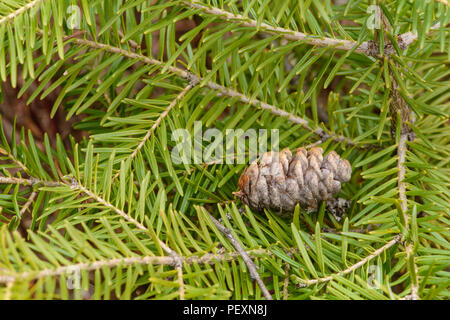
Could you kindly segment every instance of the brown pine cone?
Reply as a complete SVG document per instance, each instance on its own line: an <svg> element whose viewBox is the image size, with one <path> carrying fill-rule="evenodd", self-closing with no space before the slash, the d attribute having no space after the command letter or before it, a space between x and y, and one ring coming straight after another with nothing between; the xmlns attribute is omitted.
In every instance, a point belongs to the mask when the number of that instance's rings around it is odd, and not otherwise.
<svg viewBox="0 0 450 320"><path fill-rule="evenodd" d="M308 151L304 148L298 148L293 156L289 149L284 149L279 152L267 152L261 158L260 163L256 160L244 171L239 180L239 191L234 193L238 197L246 204L256 211L268 208L280 211L293 211L297 203L309 211L317 209L319 201L333 200L341 188L341 183L349 181L351 176L351 164L346 160L341 158L336 152L332 151L324 157L322 148L315 147Z"/></svg>

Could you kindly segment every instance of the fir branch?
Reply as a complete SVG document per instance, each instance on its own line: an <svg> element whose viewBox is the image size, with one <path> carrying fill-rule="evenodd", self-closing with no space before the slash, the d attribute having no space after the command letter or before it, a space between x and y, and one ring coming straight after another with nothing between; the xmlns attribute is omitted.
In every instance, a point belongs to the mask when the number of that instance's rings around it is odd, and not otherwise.
<svg viewBox="0 0 450 320"><path fill-rule="evenodd" d="M43 181L35 178L31 179L15 178L8 178L0 177L0 184L14 184L33 185L37 184L50 187L61 186L65 186L70 188L73 190L77 190L85 194L94 200L117 214L127 221L135 225L139 229L143 231L151 240L153 237L147 227L146 227L127 213L105 200L101 197L77 182L74 178L70 184L65 182L63 183L50 181ZM178 254L162 241L158 238L153 240L157 241L161 247L167 254L173 258L173 264L177 270L179 283L180 299L184 300L183 266L183 259Z"/></svg>
<svg viewBox="0 0 450 320"><path fill-rule="evenodd" d="M324 37L320 37L300 32L279 27L272 26L266 23L261 23L259 26L257 21L241 15L231 13L225 10L213 7L208 7L200 3L193 1L183 1L184 4L190 8L200 10L205 13L216 16L221 19L237 23L246 27L259 28L260 31L271 34L279 35L285 39L292 41L302 41L300 42L320 47L331 47L342 50L352 50L358 42L351 40L342 40ZM361 45L354 52L366 53L368 49Z"/></svg>
<svg viewBox="0 0 450 320"><path fill-rule="evenodd" d="M445 45L448 34L448 0L437 0L429 6L400 6L395 2L382 10L394 19L382 18L383 28L375 30L374 40L367 41L370 32L362 26L365 7L307 2L241 2L220 3L198 0L167 0L156 6L138 1L116 4L113 14L103 1L82 1L79 30L65 36L68 2L36 0L0 0L0 77L20 86L20 96L36 104L39 98L56 99L52 113L59 107L81 115L77 126L92 136L68 141L44 139L26 133L27 121L19 135L8 121L5 133L0 132L0 162L6 162L0 174L1 203L0 242L4 252L0 259L0 298L71 298L58 284L69 270L82 269L83 283L95 288L95 296L108 298L113 291L126 297L201 298L272 298L265 284L281 299L386 298L390 290L368 290L353 276L395 250L397 259L388 260L389 268L380 268L385 284L399 288L395 296L407 299L445 299L449 294L445 259L439 259L448 243L448 221L441 215L448 210L446 132L448 58ZM305 216L307 227L316 224L316 235L327 231L327 241L320 241L311 260L308 251L317 238L306 230L300 235L307 241L292 248L295 229L288 230L293 217L248 212L239 214L235 206L219 209L223 215L236 214L230 230L209 220L203 210L210 204L225 199L235 188L240 165L224 166L215 161L185 169L164 166L157 150L134 163L152 139L166 140L158 129L171 117L167 133L201 118L219 129L253 129L254 125L282 130L282 144L291 147L323 145L325 151L348 149L343 154L357 171L343 193L347 196L354 193L352 211L342 227L341 221L322 221L323 215ZM386 144L385 126L389 121L394 145L381 152L373 150ZM19 219L9 220L10 215L24 216L32 210L34 223L24 227ZM249 272L240 278L231 262L245 262ZM304 276L291 268L299 263L308 265ZM234 230L243 236L253 250L245 250ZM229 279L241 279L242 287L229 288ZM306 19L304 13L318 8L321 14ZM30 232L26 239L13 229L20 228ZM219 238L228 249L214 250ZM327 20L344 16L348 24ZM258 273L257 265L265 265L264 276ZM418 30L394 35L392 30ZM391 232L396 225L401 229L401 236ZM292 282L301 287L320 285L297 291ZM372 150L362 152L343 145ZM127 179L111 183L120 174ZM301 211L294 213L295 224L300 218ZM271 278L277 268L280 281ZM290 58L301 56L303 64ZM154 281L145 276L147 267ZM278 41L282 47L271 50Z"/></svg>
<svg viewBox="0 0 450 320"><path fill-rule="evenodd" d="M407 140L415 141L415 134L410 127L410 123L414 121L411 108L400 93L400 86L398 82L402 79L396 79L393 68L400 69L394 60L389 67L389 72L391 79L392 86L389 93L391 100L390 106L391 120L391 135L395 141L397 125L400 125L400 135L397 149L398 163L397 161L398 175L398 189L400 204L406 231L409 232L408 204L406 194L406 186L405 181L406 170L405 165L407 146ZM418 293L418 287L417 268L415 261L413 245L410 239L405 245L405 249L408 268L411 280L411 298L414 300L420 299ZM391 26L382 12L383 28L390 33ZM418 37L411 35L409 42L411 43ZM435 26L439 27L439 23Z"/></svg>
<svg viewBox="0 0 450 320"><path fill-rule="evenodd" d="M274 35L278 35L284 39L291 41L297 41L319 47L327 47L339 50L351 51L369 56L379 57L379 50L374 41L365 41L358 45L358 41L331 38L325 37L321 37L284 28L272 26L266 23L259 23L257 21L239 14L234 14L225 10L214 7L208 7L201 3L194 1L183 1L183 4L193 9L195 9L210 15L216 16L221 19L257 29L258 31ZM398 35L397 40L401 49L405 49L418 38L418 33L407 32L406 33ZM394 48L387 44L385 48L385 57L395 53ZM441 24L437 23L430 28L430 30L435 30L439 28Z"/></svg>
<svg viewBox="0 0 450 320"><path fill-rule="evenodd" d="M305 287L313 285L331 281L337 276L342 276L350 273L364 265L368 262L377 257L390 248L396 244L401 242L401 235L397 235L390 241L383 246L376 250L371 254L348 268L335 274L325 277L311 280L307 280L301 279L297 277L300 282L297 287Z"/></svg>
<svg viewBox="0 0 450 320"><path fill-rule="evenodd" d="M0 154L4 154L5 155L15 164L22 170L28 174L30 173L30 172L22 162L14 157L11 153L6 150L2 148L0 148ZM0 116L0 120L1 122L1 118Z"/></svg>
<svg viewBox="0 0 450 320"><path fill-rule="evenodd" d="M34 0L23 6L22 6L13 12L6 16L0 19L0 25L2 25L2 24L10 21L15 19L16 17L29 10L33 8L43 2L45 0Z"/></svg>
<svg viewBox="0 0 450 320"><path fill-rule="evenodd" d="M150 138L152 134L160 124L164 118L168 115L171 110L176 106L177 102L181 101L186 94L196 85L196 82L191 81L173 100L169 105L167 109L163 112L162 112L158 118L143 138L137 147L129 157L133 160L137 154L142 148L145 144ZM119 175L119 171L114 177L115 179Z"/></svg>
<svg viewBox="0 0 450 320"><path fill-rule="evenodd" d="M337 142L342 142L352 146L358 146L352 139L342 136L328 133L321 128L311 128L309 125L307 120L264 102L257 99L252 99L241 93L211 81L209 81L204 85L207 87L218 92L218 95L227 96L233 98L238 98L242 103L251 105L269 111L274 115L283 117L294 124L298 124L317 135L323 140L331 139ZM149 64L164 67L165 63L155 59L112 46L83 39L76 38L71 40L78 44L79 44L117 54ZM171 72L185 79L190 83L200 83L204 79L190 72L176 67L170 66L166 68ZM363 146L364 149L370 146Z"/></svg>
<svg viewBox="0 0 450 320"><path fill-rule="evenodd" d="M241 256L248 268L250 273L250 277L257 282L263 294L267 300L273 300L273 299L257 271L257 267L248 255L241 245L234 237L231 232L231 230L227 228L223 225L217 220L208 212L206 212L219 231L223 233L229 240Z"/></svg>
<svg viewBox="0 0 450 320"><path fill-rule="evenodd" d="M153 237L147 227L146 227L127 213L108 202L85 187L79 184L74 180L70 187L75 190L79 190L93 199L97 202L112 210L127 221L132 223L139 229L145 232L148 237L152 239L153 238ZM184 300L184 293L183 270L183 264L182 259L178 253L173 250L161 240L158 238L152 240L154 240L158 242L161 247L167 254L173 258L173 264L177 272L177 276L179 287L179 296L181 300Z"/></svg>
<svg viewBox="0 0 450 320"><path fill-rule="evenodd" d="M127 257L103 260L99 260L85 263L70 264L53 269L47 269L36 271L29 271L13 273L5 272L8 270L3 270L0 275L0 284L5 284L23 281L40 279L48 277L54 277L66 274L71 270L90 271L101 269L105 267L109 269L120 266L147 265L167 265L172 266L177 263L177 259L172 256L138 256L134 257ZM241 255L236 252L229 252L231 253L215 254L209 253L199 256L182 257L183 264L192 265L196 264L203 265L211 265L222 262L236 261ZM246 250L247 254L257 258L262 255L273 255L270 251L264 249Z"/></svg>

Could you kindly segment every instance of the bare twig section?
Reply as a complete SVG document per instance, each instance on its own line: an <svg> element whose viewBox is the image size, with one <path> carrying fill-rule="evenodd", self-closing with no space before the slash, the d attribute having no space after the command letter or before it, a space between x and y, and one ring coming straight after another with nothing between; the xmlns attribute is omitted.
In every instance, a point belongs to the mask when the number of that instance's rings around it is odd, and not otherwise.
<svg viewBox="0 0 450 320"><path fill-rule="evenodd" d="M406 193L405 176L406 172L405 163L406 158L407 142L408 138L407 134L402 134L400 137L397 151L398 159L398 185L400 204L403 216L405 223L406 230L410 229L409 228L409 218L407 213L408 209ZM419 300L420 298L418 292L419 288L417 275L418 273L417 267L414 261L414 254L413 245L411 241L405 244L405 248L407 263L411 279L411 300ZM411 270L412 267L415 270ZM412 260L412 263L409 262Z"/></svg>
<svg viewBox="0 0 450 320"><path fill-rule="evenodd" d="M55 187L60 186L65 184L59 182L53 181L44 181L39 179L33 178L27 179L23 178L9 177L0 177L0 184L10 184L31 185L40 185L48 187Z"/></svg>
<svg viewBox="0 0 450 320"><path fill-rule="evenodd" d="M4 23L14 19L14 18L27 11L40 4L43 0L35 0L27 4L8 15L0 19L0 25Z"/></svg>
<svg viewBox="0 0 450 320"><path fill-rule="evenodd" d="M169 256L139 256L135 257L128 257L103 260L92 262L73 264L53 269L47 269L39 271L31 271L7 274L4 269L0 271L0 284L6 284L18 281L33 280L49 277L53 277L66 274L70 271L75 270L91 271L104 268L102 267L111 268L121 266L144 265L173 265L177 263L176 258ZM204 255L200 256L183 257L183 263L188 264L199 264L201 265L214 264L218 262L224 262L236 260L240 256L239 253L233 252L232 253L216 254L208 253ZM271 255L271 253L265 249L247 250L248 254L256 257L260 255L267 254Z"/></svg>
<svg viewBox="0 0 450 320"><path fill-rule="evenodd" d="M370 255L355 264L344 270L332 275L325 277L311 280L307 280L299 279L300 283L297 287L305 287L310 286L316 284L327 282L333 280L335 276L342 276L350 273L359 268L371 260L379 256L385 251L401 241L401 235L397 235L390 241L383 246L376 250Z"/></svg>
<svg viewBox="0 0 450 320"><path fill-rule="evenodd" d="M226 236L245 262L248 268L250 273L250 277L257 282L263 294L267 300L273 300L273 299L257 271L257 267L238 241L235 239L230 230L223 225L217 220L208 212L207 213L212 221L221 233L222 233Z"/></svg>
<svg viewBox="0 0 450 320"><path fill-rule="evenodd" d="M140 45L138 43L131 39L127 40L127 41L130 45L132 48L136 49L140 49ZM122 38L126 37L125 36L121 30L119 30L118 33L118 35Z"/></svg>
<svg viewBox="0 0 450 320"><path fill-rule="evenodd" d="M343 142L352 146L356 146L356 143L352 140L346 137L327 133L321 128L312 128L308 125L308 121L302 118L269 104L256 99L252 99L241 93L211 81L204 84L207 87L218 92L219 95L221 95L239 99L243 103L251 105L269 111L275 115L287 118L287 120L295 124L299 124L309 131L313 132L323 140L332 139L338 142ZM89 40L75 38L71 40L76 43L94 48L103 50L141 61L145 63L164 67L165 63L155 59L128 51L123 49L104 44L94 42ZM176 67L170 66L166 69L192 83L200 83L204 79L190 72Z"/></svg>
<svg viewBox="0 0 450 320"><path fill-rule="evenodd" d="M28 200L19 212L20 216L24 216L23 215L30 206L31 204L34 200L37 194L36 190L35 192L34 190L30 195Z"/></svg>
<svg viewBox="0 0 450 320"><path fill-rule="evenodd" d="M32 185L32 183L30 179L19 178L11 177L12 178L6 177L0 177L0 184L13 184L28 185Z"/></svg>
<svg viewBox="0 0 450 320"><path fill-rule="evenodd" d="M402 47L407 47L414 42L418 38L418 34L416 33L411 32L407 32L399 36L399 45L404 46ZM440 28L440 24L439 22L430 27L430 31L436 30Z"/></svg>

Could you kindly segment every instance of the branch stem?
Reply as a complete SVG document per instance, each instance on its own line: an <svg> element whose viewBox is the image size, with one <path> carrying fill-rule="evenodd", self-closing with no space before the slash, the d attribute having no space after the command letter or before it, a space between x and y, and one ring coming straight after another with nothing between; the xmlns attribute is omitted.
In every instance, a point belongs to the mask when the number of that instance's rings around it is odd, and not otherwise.
<svg viewBox="0 0 450 320"><path fill-rule="evenodd" d="M125 212L94 193L92 191L80 184L75 180L70 184L66 182L44 181L35 178L29 179L0 177L0 184L12 184L33 185L38 184L49 187L65 186L70 188L73 190L77 190L85 194L97 202L108 208L120 216L127 221L135 225L139 229L145 232L148 237L158 242L162 249L173 259L172 261L177 271L179 284L180 295L180 299L184 300L183 264L183 259L173 250L158 238L154 239L148 228Z"/></svg>
<svg viewBox="0 0 450 320"><path fill-rule="evenodd" d="M368 41L362 42L359 46L357 41L353 40L338 39L318 36L280 27L273 26L263 22L259 23L255 20L238 14L234 14L228 11L214 7L209 7L195 1L182 1L185 6L198 10L209 15L216 16L221 19L239 24L243 26L254 28L261 32L280 36L284 39L291 41L297 41L319 47L328 47L340 50L349 51L356 47L353 52L371 56L378 56L379 50L373 47L373 41ZM407 32L406 33L398 35L397 40L401 48L406 48L418 38L418 33ZM393 47L385 52L386 56L394 53ZM440 25L437 23L429 29L434 30L438 29ZM446 2L446 0L439 0Z"/></svg>
<svg viewBox="0 0 450 320"><path fill-rule="evenodd" d="M390 241L383 246L376 250L370 255L358 262L346 269L335 274L326 277L310 280L297 279L301 282L298 286L301 287L305 287L310 286L316 284L327 282L333 280L337 276L342 276L350 273L359 268L371 260L377 257L390 248L401 241L401 235L397 235Z"/></svg>
<svg viewBox="0 0 450 320"><path fill-rule="evenodd" d="M218 230L224 234L235 248L244 261L248 268L250 273L250 277L257 282L263 294L267 300L273 300L273 299L257 271L257 267L242 246L234 237L229 229L228 229L211 215L209 212L207 212L212 222L214 223Z"/></svg>
<svg viewBox="0 0 450 320"><path fill-rule="evenodd" d="M135 257L128 257L103 260L92 262L73 264L52 269L47 269L39 271L30 271L18 273L5 274L5 270L1 270L3 274L0 274L0 283L3 284L31 279L39 279L47 277L52 277L62 275L72 270L76 270L91 271L104 268L102 267L113 268L119 266L146 265L174 265L178 261L172 256L139 256ZM216 254L208 253L204 255L200 256L183 257L182 262L189 265L196 264L204 265L236 260L240 255L239 253L233 252L232 253ZM272 255L269 251L263 249L247 250L247 254L256 257L260 255L267 254Z"/></svg>
<svg viewBox="0 0 450 320"><path fill-rule="evenodd" d="M215 91L220 95L238 99L240 101L245 104L249 104L255 107L270 111L274 115L283 117L295 124L299 124L307 130L317 135L323 140L331 139L337 142L343 142L351 146L356 146L356 143L351 139L343 136L326 133L321 127L313 128L310 127L307 120L274 106L257 99L252 99L241 93L218 84L212 81L208 81L203 85ZM70 40L78 44L87 46L96 49L100 49L112 53L121 55L133 59L141 61L147 64L156 65L162 67L167 66L164 62L116 47L88 40L77 38L71 38ZM201 83L204 79L188 71L172 66L168 66L167 68L170 72L183 78L190 83Z"/></svg>
<svg viewBox="0 0 450 320"><path fill-rule="evenodd" d="M35 0L21 7L15 11L4 17L0 19L0 25L4 23L12 20L21 14L31 9L41 3L44 0Z"/></svg>

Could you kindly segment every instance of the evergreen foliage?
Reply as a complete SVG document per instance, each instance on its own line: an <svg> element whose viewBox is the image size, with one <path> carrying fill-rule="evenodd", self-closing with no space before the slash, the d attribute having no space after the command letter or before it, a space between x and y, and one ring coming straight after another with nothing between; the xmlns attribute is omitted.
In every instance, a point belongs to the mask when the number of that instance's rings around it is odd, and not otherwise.
<svg viewBox="0 0 450 320"><path fill-rule="evenodd" d="M449 171L448 120L450 91L449 68L450 46L448 28L450 13L447 1L388 0L378 3L382 15L381 30L367 28L375 1L219 0L188 1L172 0L0 0L0 78L16 87L21 76L25 82L18 95L24 95L33 83L40 84L29 96L28 103L56 92L58 96L51 113L64 108L68 117L82 115L75 128L89 132L89 137L65 147L59 135L53 145L47 135L40 147L31 133L18 129L9 142L1 129L0 158L0 299L6 299L153 299L265 299L261 289L251 278L246 264L226 235L219 230L208 214L220 219L258 267L257 271L273 299L448 299L450 295ZM171 161L172 133L180 127L194 133L196 120L225 134L227 129L279 129L281 149L317 144L327 152L334 150L353 165L352 180L344 185L340 195L353 203L340 222L322 206L317 212L308 213L298 206L293 213L254 212L232 196L244 164L176 164ZM190 19L195 27L179 35L177 24ZM33 217L24 234L19 232L24 215ZM80 289L72 288L80 275ZM79 26L70 28L79 16Z"/></svg>

